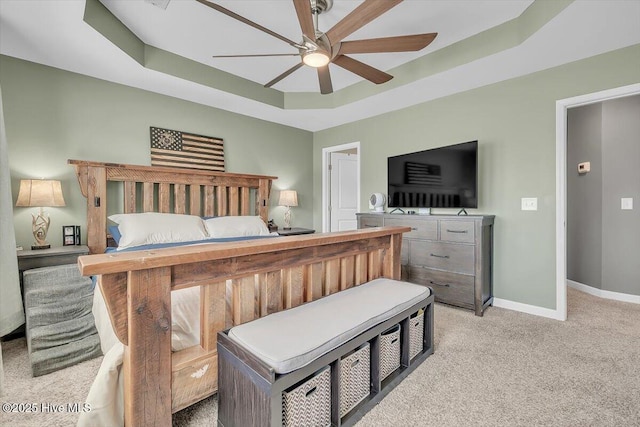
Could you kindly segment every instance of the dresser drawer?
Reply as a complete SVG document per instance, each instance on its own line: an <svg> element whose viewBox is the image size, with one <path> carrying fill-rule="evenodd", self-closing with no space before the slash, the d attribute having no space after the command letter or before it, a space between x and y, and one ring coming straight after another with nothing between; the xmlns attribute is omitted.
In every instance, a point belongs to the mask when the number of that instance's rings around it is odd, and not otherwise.
<svg viewBox="0 0 640 427"><path fill-rule="evenodd" d="M411 227L411 231L403 234L405 238L419 238L437 240L437 221L433 220L414 219L404 218L386 218L384 222L386 226L404 226Z"/></svg>
<svg viewBox="0 0 640 427"><path fill-rule="evenodd" d="M470 221L450 221L442 220L440 223L440 240L443 241L459 242L464 243L475 243L474 226L474 222Z"/></svg>
<svg viewBox="0 0 640 427"><path fill-rule="evenodd" d="M473 307L474 301L474 277L470 276L417 267L409 267L408 268L409 281L412 282L432 287L434 292L435 299L442 302Z"/></svg>
<svg viewBox="0 0 640 427"><path fill-rule="evenodd" d="M366 217L359 217L359 228L364 228L379 227L383 226L383 217L373 217L370 216Z"/></svg>
<svg viewBox="0 0 640 427"><path fill-rule="evenodd" d="M443 243L444 242L411 241L410 252L410 265L423 266L458 273L474 275L475 271L474 252L475 247L470 245Z"/></svg>

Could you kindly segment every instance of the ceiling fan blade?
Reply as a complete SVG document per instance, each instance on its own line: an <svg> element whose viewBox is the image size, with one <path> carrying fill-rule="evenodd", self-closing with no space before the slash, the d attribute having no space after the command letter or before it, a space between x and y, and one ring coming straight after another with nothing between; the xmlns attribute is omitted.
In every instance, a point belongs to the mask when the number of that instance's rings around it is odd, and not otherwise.
<svg viewBox="0 0 640 427"><path fill-rule="evenodd" d="M269 82L263 86L268 88L274 85L295 71L303 66L303 65L302 61L278 76Z"/></svg>
<svg viewBox="0 0 640 427"><path fill-rule="evenodd" d="M346 37L402 2L402 0L366 0L328 31L326 33L332 47Z"/></svg>
<svg viewBox="0 0 640 427"><path fill-rule="evenodd" d="M206 0L196 0L200 3L228 16L248 25L266 33L287 43L299 49L300 45L299 44L262 26L231 11L215 3L210 2Z"/></svg>
<svg viewBox="0 0 640 427"><path fill-rule="evenodd" d="M375 53L388 52L401 52L418 51L429 45L436 37L438 33L428 33L424 34L392 37L350 41L345 41L341 43L339 53L344 54Z"/></svg>
<svg viewBox="0 0 640 427"><path fill-rule="evenodd" d="M212 58L232 58L253 57L275 57L294 56L298 56L301 54L297 53L280 53L276 54L249 54L227 55L213 55Z"/></svg>
<svg viewBox="0 0 640 427"><path fill-rule="evenodd" d="M343 55L339 55L332 61L337 65L362 77L376 84L381 84L391 80L393 76L347 56Z"/></svg>
<svg viewBox="0 0 640 427"><path fill-rule="evenodd" d="M319 83L321 94L329 94L333 92L332 83L331 79L328 65L317 68Z"/></svg>
<svg viewBox="0 0 640 427"><path fill-rule="evenodd" d="M309 40L315 41L316 39L315 30L312 16L311 5L309 0L293 0L294 5L303 35L305 35Z"/></svg>

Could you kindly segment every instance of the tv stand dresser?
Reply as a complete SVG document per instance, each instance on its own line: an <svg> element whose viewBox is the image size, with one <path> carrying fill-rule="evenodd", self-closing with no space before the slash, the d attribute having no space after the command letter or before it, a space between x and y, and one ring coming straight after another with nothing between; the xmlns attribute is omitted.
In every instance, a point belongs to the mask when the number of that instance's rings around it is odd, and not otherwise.
<svg viewBox="0 0 640 427"><path fill-rule="evenodd" d="M386 226L408 226L413 230L403 235L401 262L402 266L402 280L432 287L434 291L435 301L474 310L476 315L482 316L485 310L493 301L493 235L494 215L435 215L372 213L358 213L358 228Z"/></svg>

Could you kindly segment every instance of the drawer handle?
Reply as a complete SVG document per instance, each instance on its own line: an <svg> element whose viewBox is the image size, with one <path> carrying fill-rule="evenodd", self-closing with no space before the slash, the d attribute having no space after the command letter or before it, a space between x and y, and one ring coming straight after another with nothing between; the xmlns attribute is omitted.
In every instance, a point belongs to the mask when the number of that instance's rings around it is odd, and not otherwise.
<svg viewBox="0 0 640 427"><path fill-rule="evenodd" d="M412 232L413 231L417 231L418 229L415 227L411 227Z"/></svg>
<svg viewBox="0 0 640 427"><path fill-rule="evenodd" d="M367 227L372 228L379 227L376 225L371 225L366 224L363 226Z"/></svg>
<svg viewBox="0 0 640 427"><path fill-rule="evenodd" d="M446 229L447 232L452 233L464 233L462 234L469 232L466 230L454 230Z"/></svg>
<svg viewBox="0 0 640 427"><path fill-rule="evenodd" d="M449 259L449 256L447 255L439 255L431 253L430 256L439 258L448 259Z"/></svg>
<svg viewBox="0 0 640 427"><path fill-rule="evenodd" d="M309 397L312 394L317 390L317 386L314 386L314 387L310 389L310 390L306 392L305 397Z"/></svg>
<svg viewBox="0 0 640 427"><path fill-rule="evenodd" d="M443 284L432 281L430 281L430 285L431 284L436 286L449 287L451 286L448 284Z"/></svg>

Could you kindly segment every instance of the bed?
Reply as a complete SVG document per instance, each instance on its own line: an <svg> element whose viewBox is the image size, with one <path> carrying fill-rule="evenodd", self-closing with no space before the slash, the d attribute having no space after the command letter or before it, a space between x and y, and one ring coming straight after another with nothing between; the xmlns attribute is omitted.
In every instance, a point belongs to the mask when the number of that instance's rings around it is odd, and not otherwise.
<svg viewBox="0 0 640 427"><path fill-rule="evenodd" d="M113 384L120 384L122 396L103 397L107 415L122 412L125 426L171 426L171 414L215 393L217 389L217 366L216 335L221 330L349 288L379 277L400 279L400 254L402 233L410 230L405 227L387 227L353 231L193 245L165 248L104 253L107 241L107 182L117 182L121 188L115 190L123 199L123 211L128 214L152 212L208 216L257 216L267 222L269 194L274 177L69 160L75 169L82 192L87 199L88 245L93 255L80 257L78 263L81 273L98 277L99 287L116 341L105 356L101 372ZM173 300L178 300L178 292L198 295L199 321L197 343L172 352ZM104 409L97 404L92 412Z"/></svg>

